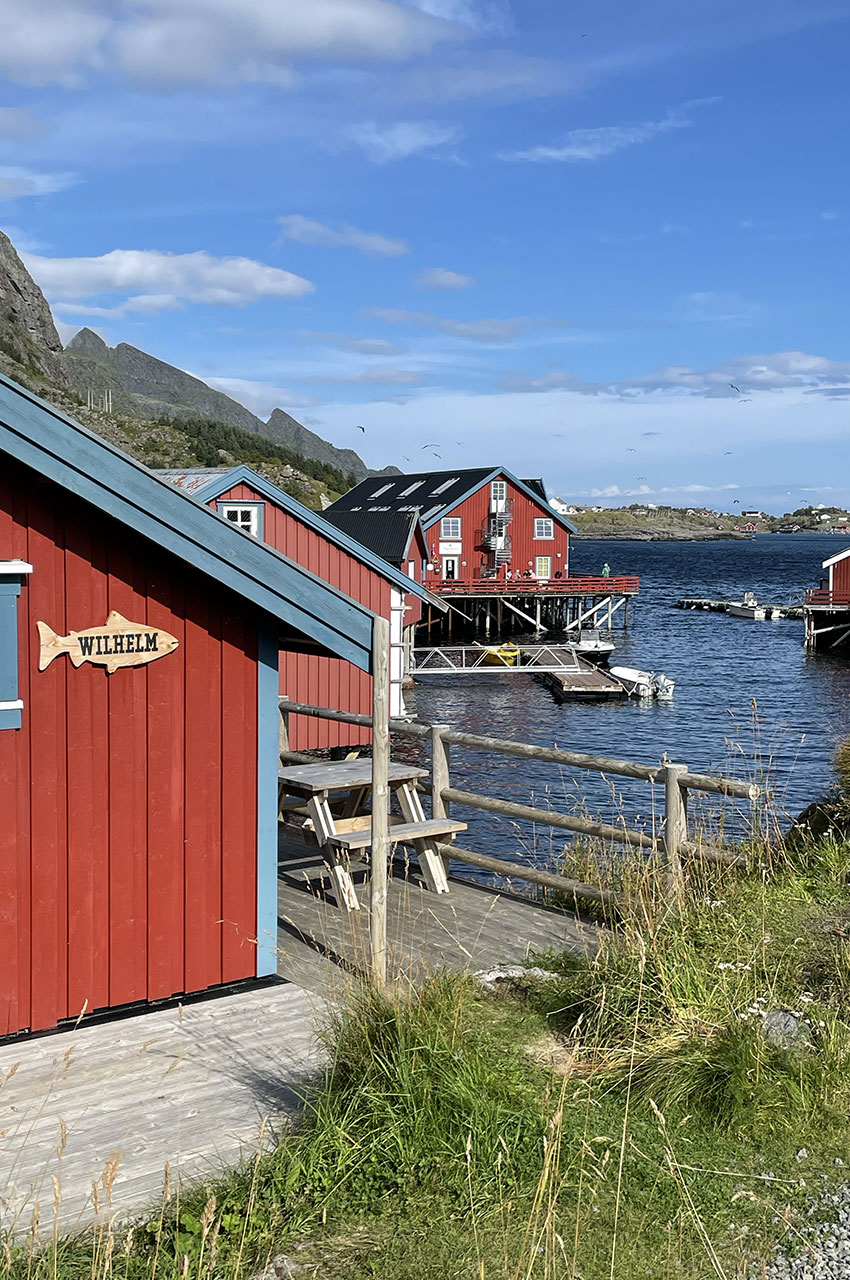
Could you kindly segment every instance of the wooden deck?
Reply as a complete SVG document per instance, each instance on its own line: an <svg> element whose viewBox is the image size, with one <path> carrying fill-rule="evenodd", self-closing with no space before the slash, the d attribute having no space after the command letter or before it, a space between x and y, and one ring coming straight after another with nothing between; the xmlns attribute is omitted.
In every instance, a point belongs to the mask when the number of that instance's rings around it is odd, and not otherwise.
<svg viewBox="0 0 850 1280"><path fill-rule="evenodd" d="M279 971L288 980L105 1021L0 1045L0 1227L21 1235L29 1231L35 1205L39 1206L40 1238L49 1243L55 1228L65 1232L101 1216L122 1217L144 1213L161 1201L167 1163L173 1184L214 1175L256 1152L263 1133L268 1138L297 1111L303 1089L319 1074L323 1060L314 1030L328 1005L368 964L368 906L349 914L322 898L324 870L318 850L282 840L279 879ZM431 969L481 970L551 948L585 950L595 946L596 931L567 914L546 910L531 901L451 878L449 894L434 894L397 863L390 887L388 918L391 976L412 981ZM62 1195L56 1199L54 1176Z"/></svg>
<svg viewBox="0 0 850 1280"><path fill-rule="evenodd" d="M597 930L570 914L547 909L517 894L503 893L450 876L450 893L436 894L424 888L417 871L404 875L404 863L397 860L389 887L388 926L390 972L393 978L414 981L426 972L445 967L461 971L483 970L502 963L517 963L530 954L556 949L583 952L596 948ZM323 897L328 882L319 850L280 838L279 887L279 973L300 985L321 995L335 994L353 973L366 971L369 959L369 917L365 873L353 870L354 882L362 884L360 912L344 912Z"/></svg>
<svg viewBox="0 0 850 1280"><path fill-rule="evenodd" d="M0 1046L0 1227L20 1233L29 1230L35 1204L40 1205L40 1238L49 1243L56 1222L64 1232L95 1218L94 1182L102 1214L110 1217L147 1209L161 1199L167 1162L175 1190L179 1181L213 1175L256 1152L264 1124L267 1137L298 1109L300 1092L321 1067L321 1055L313 1032L324 1003L291 984L277 983L173 1008L163 1009ZM61 1191L61 1201L54 1201L54 1175ZM62 1124L67 1125L67 1140L62 1152Z"/></svg>

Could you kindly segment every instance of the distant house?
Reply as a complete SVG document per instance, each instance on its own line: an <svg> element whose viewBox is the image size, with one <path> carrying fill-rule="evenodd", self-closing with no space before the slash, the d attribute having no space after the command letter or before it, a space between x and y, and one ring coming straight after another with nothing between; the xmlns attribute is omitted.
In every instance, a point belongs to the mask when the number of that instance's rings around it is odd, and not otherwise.
<svg viewBox="0 0 850 1280"><path fill-rule="evenodd" d="M418 473L389 478L374 478L362 482L326 510L325 519L332 522L344 514L386 517L388 521L399 514L419 514L427 545L425 586L438 592L451 583L472 583L528 573L539 580L569 576L569 535L575 527L549 504L542 479L522 480L503 468L481 468L465 470Z"/></svg>
<svg viewBox="0 0 850 1280"><path fill-rule="evenodd" d="M214 510L244 533L264 542L376 613L389 619L391 634L391 715L404 715L404 629L418 618L422 600L421 571L412 572L360 542L340 525L307 508L246 465L231 467L160 470L159 476ZM351 664L323 653L280 653L280 693L292 700L327 706L360 714L371 715L371 677ZM296 716L290 720L290 749L300 750L360 744L369 740L369 729L359 726ZM410 532L406 547L415 543L417 522L408 515L405 519ZM423 541L413 556L421 562Z"/></svg>

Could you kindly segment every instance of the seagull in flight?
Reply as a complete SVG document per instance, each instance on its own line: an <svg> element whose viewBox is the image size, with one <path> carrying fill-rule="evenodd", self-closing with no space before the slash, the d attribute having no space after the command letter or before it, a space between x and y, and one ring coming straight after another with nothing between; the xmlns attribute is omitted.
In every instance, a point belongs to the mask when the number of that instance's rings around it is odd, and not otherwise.
<svg viewBox="0 0 850 1280"><path fill-rule="evenodd" d="M650 438L660 436L661 433L658 431L646 431L642 433L642 438Z"/></svg>
<svg viewBox="0 0 850 1280"><path fill-rule="evenodd" d="M635 453L637 452L635 448L630 447L625 450L628 452Z"/></svg>
<svg viewBox="0 0 850 1280"><path fill-rule="evenodd" d="M729 385L731 389L735 390L739 395L741 394L740 389L740 388L735 385L730 383Z"/></svg>
<svg viewBox="0 0 850 1280"><path fill-rule="evenodd" d="M734 451L725 451L723 456L732 456L733 452Z"/></svg>
<svg viewBox="0 0 850 1280"><path fill-rule="evenodd" d="M437 445L432 443L433 444L427 444L421 447L422 450L428 449L432 449L437 447Z"/></svg>
<svg viewBox="0 0 850 1280"><path fill-rule="evenodd" d="M358 424L357 429L364 433L365 435L365 427L361 425Z"/></svg>

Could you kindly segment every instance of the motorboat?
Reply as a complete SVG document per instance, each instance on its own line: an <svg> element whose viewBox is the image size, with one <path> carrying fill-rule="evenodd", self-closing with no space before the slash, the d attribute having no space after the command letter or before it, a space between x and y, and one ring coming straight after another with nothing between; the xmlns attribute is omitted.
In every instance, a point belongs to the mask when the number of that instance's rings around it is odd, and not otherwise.
<svg viewBox="0 0 850 1280"><path fill-rule="evenodd" d="M582 629L578 633L570 632L570 646L579 654L597 665L607 665L611 655L615 649L615 645L608 635L601 632L597 629Z"/></svg>
<svg viewBox="0 0 850 1280"><path fill-rule="evenodd" d="M630 667L616 666L609 668L609 672L623 687L628 695L640 698L666 700L672 699L675 686L675 682L662 673L653 673Z"/></svg>
<svg viewBox="0 0 850 1280"><path fill-rule="evenodd" d="M758 603L756 596L752 591L744 592L742 601L729 601L727 611L730 616L754 620L766 620L768 611L767 607Z"/></svg>

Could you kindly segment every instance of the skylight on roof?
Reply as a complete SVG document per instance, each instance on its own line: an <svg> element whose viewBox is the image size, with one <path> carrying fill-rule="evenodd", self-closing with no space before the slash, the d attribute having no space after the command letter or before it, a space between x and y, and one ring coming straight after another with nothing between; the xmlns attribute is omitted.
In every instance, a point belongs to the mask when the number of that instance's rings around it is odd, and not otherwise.
<svg viewBox="0 0 850 1280"><path fill-rule="evenodd" d="M398 496L403 498L408 496L425 483L425 480L420 480L413 483L403 490Z"/></svg>
<svg viewBox="0 0 850 1280"><path fill-rule="evenodd" d="M422 514L422 519L424 523L433 515L442 509L443 509L443 504L436 504Z"/></svg>
<svg viewBox="0 0 850 1280"><path fill-rule="evenodd" d="M432 492L430 496L434 497L444 492L458 481L459 477L451 477L440 485L434 490Z"/></svg>
<svg viewBox="0 0 850 1280"><path fill-rule="evenodd" d="M369 496L373 499L382 495L392 488L392 483L388 483L381 487Z"/></svg>

